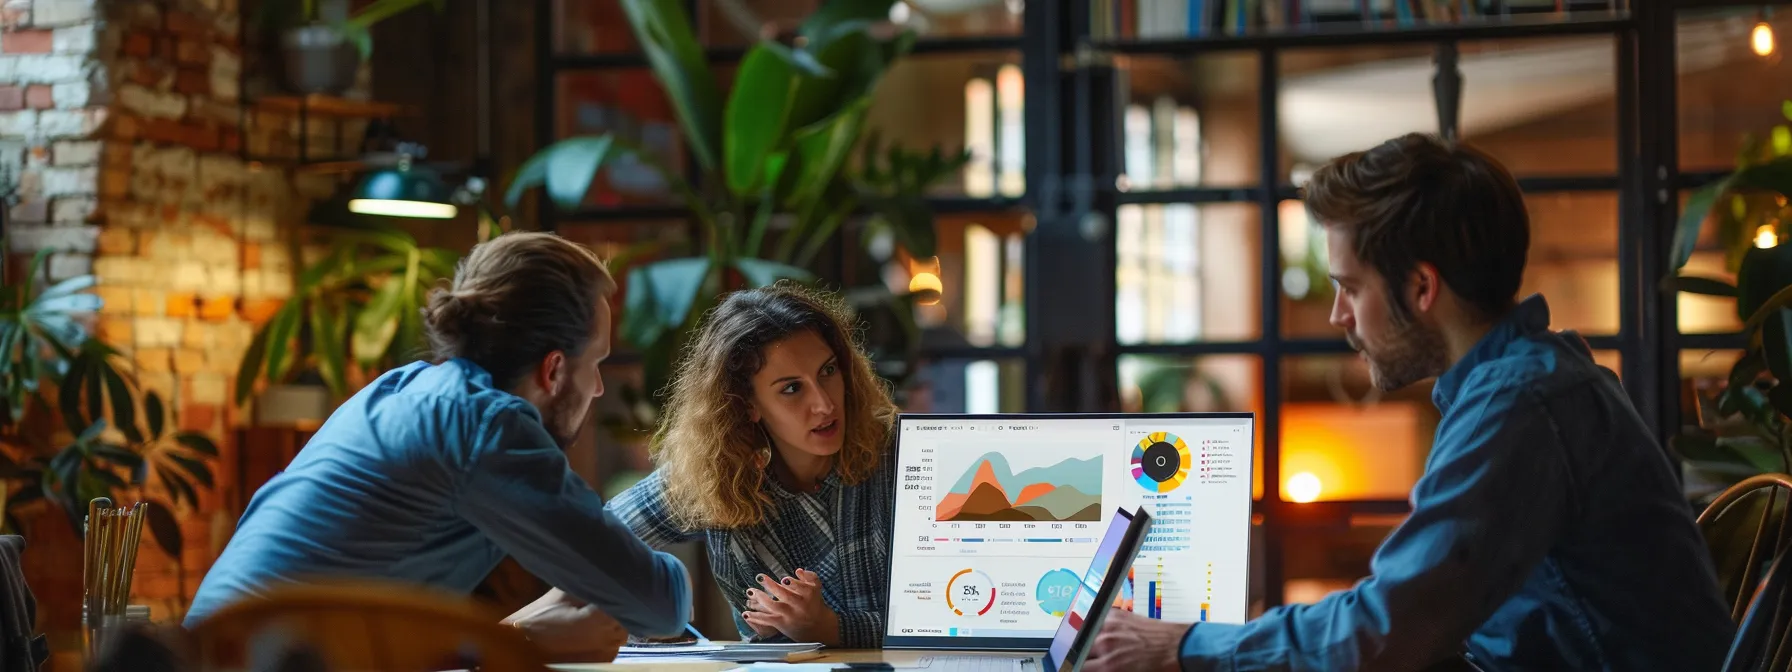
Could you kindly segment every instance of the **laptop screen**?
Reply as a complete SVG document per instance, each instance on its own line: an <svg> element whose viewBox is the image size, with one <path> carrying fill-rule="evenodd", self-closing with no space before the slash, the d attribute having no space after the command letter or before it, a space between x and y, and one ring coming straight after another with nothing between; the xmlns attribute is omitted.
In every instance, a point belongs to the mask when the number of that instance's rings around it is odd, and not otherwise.
<svg viewBox="0 0 1792 672"><path fill-rule="evenodd" d="M1068 611L1061 621L1048 649L1051 661L1061 666L1068 656L1079 632L1088 618L1097 608L1094 604L1096 597L1131 524L1132 518L1123 512L1116 512L1101 540L1094 556L1075 589Z"/></svg>
<svg viewBox="0 0 1792 672"><path fill-rule="evenodd" d="M889 648L1044 650L1049 647L1115 510L1142 508L1155 522L1119 591L1121 606L1143 616L1181 622L1245 622L1248 612L1248 570L1254 429L1250 413L1188 413L1184 414L902 415L898 423L897 470L885 646Z"/></svg>

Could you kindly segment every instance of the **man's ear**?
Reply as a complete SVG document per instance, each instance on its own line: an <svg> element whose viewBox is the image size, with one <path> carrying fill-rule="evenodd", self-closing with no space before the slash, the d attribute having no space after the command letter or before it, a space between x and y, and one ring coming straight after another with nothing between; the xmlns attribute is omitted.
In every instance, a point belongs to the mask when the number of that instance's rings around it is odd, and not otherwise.
<svg viewBox="0 0 1792 672"><path fill-rule="evenodd" d="M540 361L532 375L537 386L542 390L550 395L557 395L560 389L566 382L566 374L564 370L565 356L563 352L557 350L551 352Z"/></svg>
<svg viewBox="0 0 1792 672"><path fill-rule="evenodd" d="M1418 262L1409 275L1407 293L1409 304L1416 312L1427 312L1437 304L1441 297L1444 287L1439 273L1435 265L1427 262Z"/></svg>

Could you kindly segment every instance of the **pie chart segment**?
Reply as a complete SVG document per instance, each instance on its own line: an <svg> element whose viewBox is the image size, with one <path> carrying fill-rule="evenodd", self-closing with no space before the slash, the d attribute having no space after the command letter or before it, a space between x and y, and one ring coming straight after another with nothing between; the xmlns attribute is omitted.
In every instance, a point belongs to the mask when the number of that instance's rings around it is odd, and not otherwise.
<svg viewBox="0 0 1792 672"><path fill-rule="evenodd" d="M1165 493L1173 491L1185 482L1192 468L1191 454L1184 440L1170 432L1154 432L1141 439L1133 448L1130 461L1132 475L1138 484L1149 492Z"/></svg>

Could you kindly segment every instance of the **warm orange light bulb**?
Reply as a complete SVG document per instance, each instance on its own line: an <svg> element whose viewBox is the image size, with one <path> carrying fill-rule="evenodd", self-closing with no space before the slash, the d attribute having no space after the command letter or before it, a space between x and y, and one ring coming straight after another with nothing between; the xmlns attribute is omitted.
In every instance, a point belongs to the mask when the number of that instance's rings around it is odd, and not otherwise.
<svg viewBox="0 0 1792 672"><path fill-rule="evenodd" d="M1765 20L1756 24L1752 31L1750 40L1752 50L1759 56L1765 57L1773 54L1776 48L1776 39L1772 28Z"/></svg>

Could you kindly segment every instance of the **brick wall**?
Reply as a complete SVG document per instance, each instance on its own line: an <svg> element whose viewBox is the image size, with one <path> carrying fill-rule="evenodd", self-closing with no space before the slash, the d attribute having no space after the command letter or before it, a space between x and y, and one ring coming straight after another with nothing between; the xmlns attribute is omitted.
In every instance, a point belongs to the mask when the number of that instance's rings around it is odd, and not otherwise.
<svg viewBox="0 0 1792 672"><path fill-rule="evenodd" d="M245 142L263 152L292 147L297 120L258 110L247 133L241 79L246 54L239 31L238 0L0 0L0 158L19 170L18 198L7 228L15 255L51 248L49 274L58 278L92 272L104 305L95 327L102 338L130 354L144 387L170 401L170 426L210 433L231 457L227 431L248 416L229 402L234 372L255 328L291 291L294 263L289 233L310 202L334 189L329 178L296 179L289 170L240 159ZM135 579L136 602L150 604L157 620L177 618L235 522L214 490L202 492L200 507L180 510L186 550L177 563L145 539ZM80 581L79 547L61 519L45 515L29 525L28 575L44 607L45 629L73 628L77 622ZM215 463L219 489L230 488L230 469Z"/></svg>

